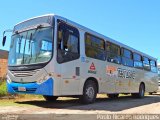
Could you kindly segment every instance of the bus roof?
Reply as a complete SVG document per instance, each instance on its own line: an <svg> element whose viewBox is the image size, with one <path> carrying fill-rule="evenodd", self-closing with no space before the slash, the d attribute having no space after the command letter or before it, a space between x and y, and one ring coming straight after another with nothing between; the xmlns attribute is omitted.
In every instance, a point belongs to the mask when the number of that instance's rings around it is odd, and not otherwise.
<svg viewBox="0 0 160 120"><path fill-rule="evenodd" d="M57 19L61 19L70 24L84 31L94 35L103 39L106 41L108 41L112 43L116 44L127 49L131 50L131 51L142 55L143 56L148 57L148 58L153 60L157 60L157 59L151 56L137 50L124 44L117 41L113 39L103 35L97 32L90 29L79 24L68 19L58 15L52 14L47 14L45 15L39 16L31 18L17 24L16 25L20 24L27 21L40 17L50 16L54 17L53 16Z"/></svg>

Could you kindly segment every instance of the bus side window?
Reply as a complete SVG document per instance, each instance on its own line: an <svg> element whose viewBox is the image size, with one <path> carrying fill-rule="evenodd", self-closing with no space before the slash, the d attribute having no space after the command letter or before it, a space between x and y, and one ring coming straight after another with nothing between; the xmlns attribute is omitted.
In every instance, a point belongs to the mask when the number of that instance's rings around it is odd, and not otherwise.
<svg viewBox="0 0 160 120"><path fill-rule="evenodd" d="M58 25L58 30L57 37L58 35L57 42L57 59L58 63L62 63L74 60L79 58L80 54L79 53L79 33L77 29L66 24L62 22L59 22Z"/></svg>
<svg viewBox="0 0 160 120"><path fill-rule="evenodd" d="M133 67L133 55L131 51L127 49L123 48L121 49L122 55L122 64L126 66Z"/></svg>
<svg viewBox="0 0 160 120"><path fill-rule="evenodd" d="M109 42L107 40L106 44L106 48L107 54L106 52L107 56L107 61L110 62L116 63L120 64L121 62L120 50L120 46L117 45Z"/></svg>
<svg viewBox="0 0 160 120"><path fill-rule="evenodd" d="M151 67L151 71L156 73L157 71L157 66L156 61L152 60L150 62Z"/></svg>
<svg viewBox="0 0 160 120"><path fill-rule="evenodd" d="M143 64L144 70L150 71L151 70L150 63L149 59L147 57L143 57Z"/></svg>
<svg viewBox="0 0 160 120"><path fill-rule="evenodd" d="M135 68L143 69L142 56L136 53L133 53L134 65Z"/></svg>
<svg viewBox="0 0 160 120"><path fill-rule="evenodd" d="M105 44L104 40L88 33L86 33L85 36L85 52L87 57L95 58L96 59L105 61L106 60L105 51Z"/></svg>

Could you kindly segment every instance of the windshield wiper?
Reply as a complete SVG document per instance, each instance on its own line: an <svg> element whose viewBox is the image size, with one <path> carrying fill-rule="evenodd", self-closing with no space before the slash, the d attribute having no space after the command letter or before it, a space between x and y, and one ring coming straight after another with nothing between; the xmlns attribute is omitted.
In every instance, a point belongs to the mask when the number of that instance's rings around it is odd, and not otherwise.
<svg viewBox="0 0 160 120"><path fill-rule="evenodd" d="M35 30L32 34L31 32L29 40L28 53L31 49L30 58L29 62L32 58L32 45L33 41L32 43L33 38L33 34L34 35L38 32L36 31L44 27L42 26L44 25L39 24L41 25L37 25ZM25 46L26 48L26 44L25 42ZM28 32L27 33L28 35ZM26 41L26 40L25 39L25 41Z"/></svg>
<svg viewBox="0 0 160 120"><path fill-rule="evenodd" d="M32 58L32 35L33 37L32 33L30 34L29 45L28 52L30 52L30 60L28 61L28 65L29 64Z"/></svg>
<svg viewBox="0 0 160 120"><path fill-rule="evenodd" d="M25 52L26 42L28 34L28 32L27 32L24 45L23 54L23 65L24 63L24 56Z"/></svg>
<svg viewBox="0 0 160 120"><path fill-rule="evenodd" d="M28 53L30 51L31 47L32 34L31 32L29 40L29 46Z"/></svg>
<svg viewBox="0 0 160 120"><path fill-rule="evenodd" d="M21 43L23 36L20 36L19 41L18 45L19 43L19 52L20 54L21 47Z"/></svg>

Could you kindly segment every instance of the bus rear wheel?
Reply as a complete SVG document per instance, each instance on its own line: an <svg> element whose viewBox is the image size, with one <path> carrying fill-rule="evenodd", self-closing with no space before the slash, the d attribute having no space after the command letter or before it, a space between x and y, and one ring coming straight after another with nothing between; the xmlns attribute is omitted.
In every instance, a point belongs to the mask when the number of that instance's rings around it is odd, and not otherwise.
<svg viewBox="0 0 160 120"><path fill-rule="evenodd" d="M95 82L91 80L90 80L86 82L84 86L83 93L82 97L81 95L80 98L81 102L85 104L89 104L95 102L97 94L97 87Z"/></svg>
<svg viewBox="0 0 160 120"><path fill-rule="evenodd" d="M107 94L108 97L112 99L118 98L119 94Z"/></svg>
<svg viewBox="0 0 160 120"><path fill-rule="evenodd" d="M132 93L132 96L136 98L143 98L145 93L145 87L143 83L141 83L139 87L139 92L137 93Z"/></svg>
<svg viewBox="0 0 160 120"><path fill-rule="evenodd" d="M46 101L56 101L58 97L56 96L47 96L45 95L43 96Z"/></svg>

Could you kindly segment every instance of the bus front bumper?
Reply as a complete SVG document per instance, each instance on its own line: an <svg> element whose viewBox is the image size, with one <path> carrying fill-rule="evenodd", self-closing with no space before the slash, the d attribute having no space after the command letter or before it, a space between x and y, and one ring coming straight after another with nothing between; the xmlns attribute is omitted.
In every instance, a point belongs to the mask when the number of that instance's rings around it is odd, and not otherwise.
<svg viewBox="0 0 160 120"><path fill-rule="evenodd" d="M14 94L31 94L44 95L53 96L53 86L54 80L51 78L50 78L44 82L40 84L34 83L28 83L22 84L24 83L17 83L13 82L9 83L7 80L7 88L9 93Z"/></svg>

